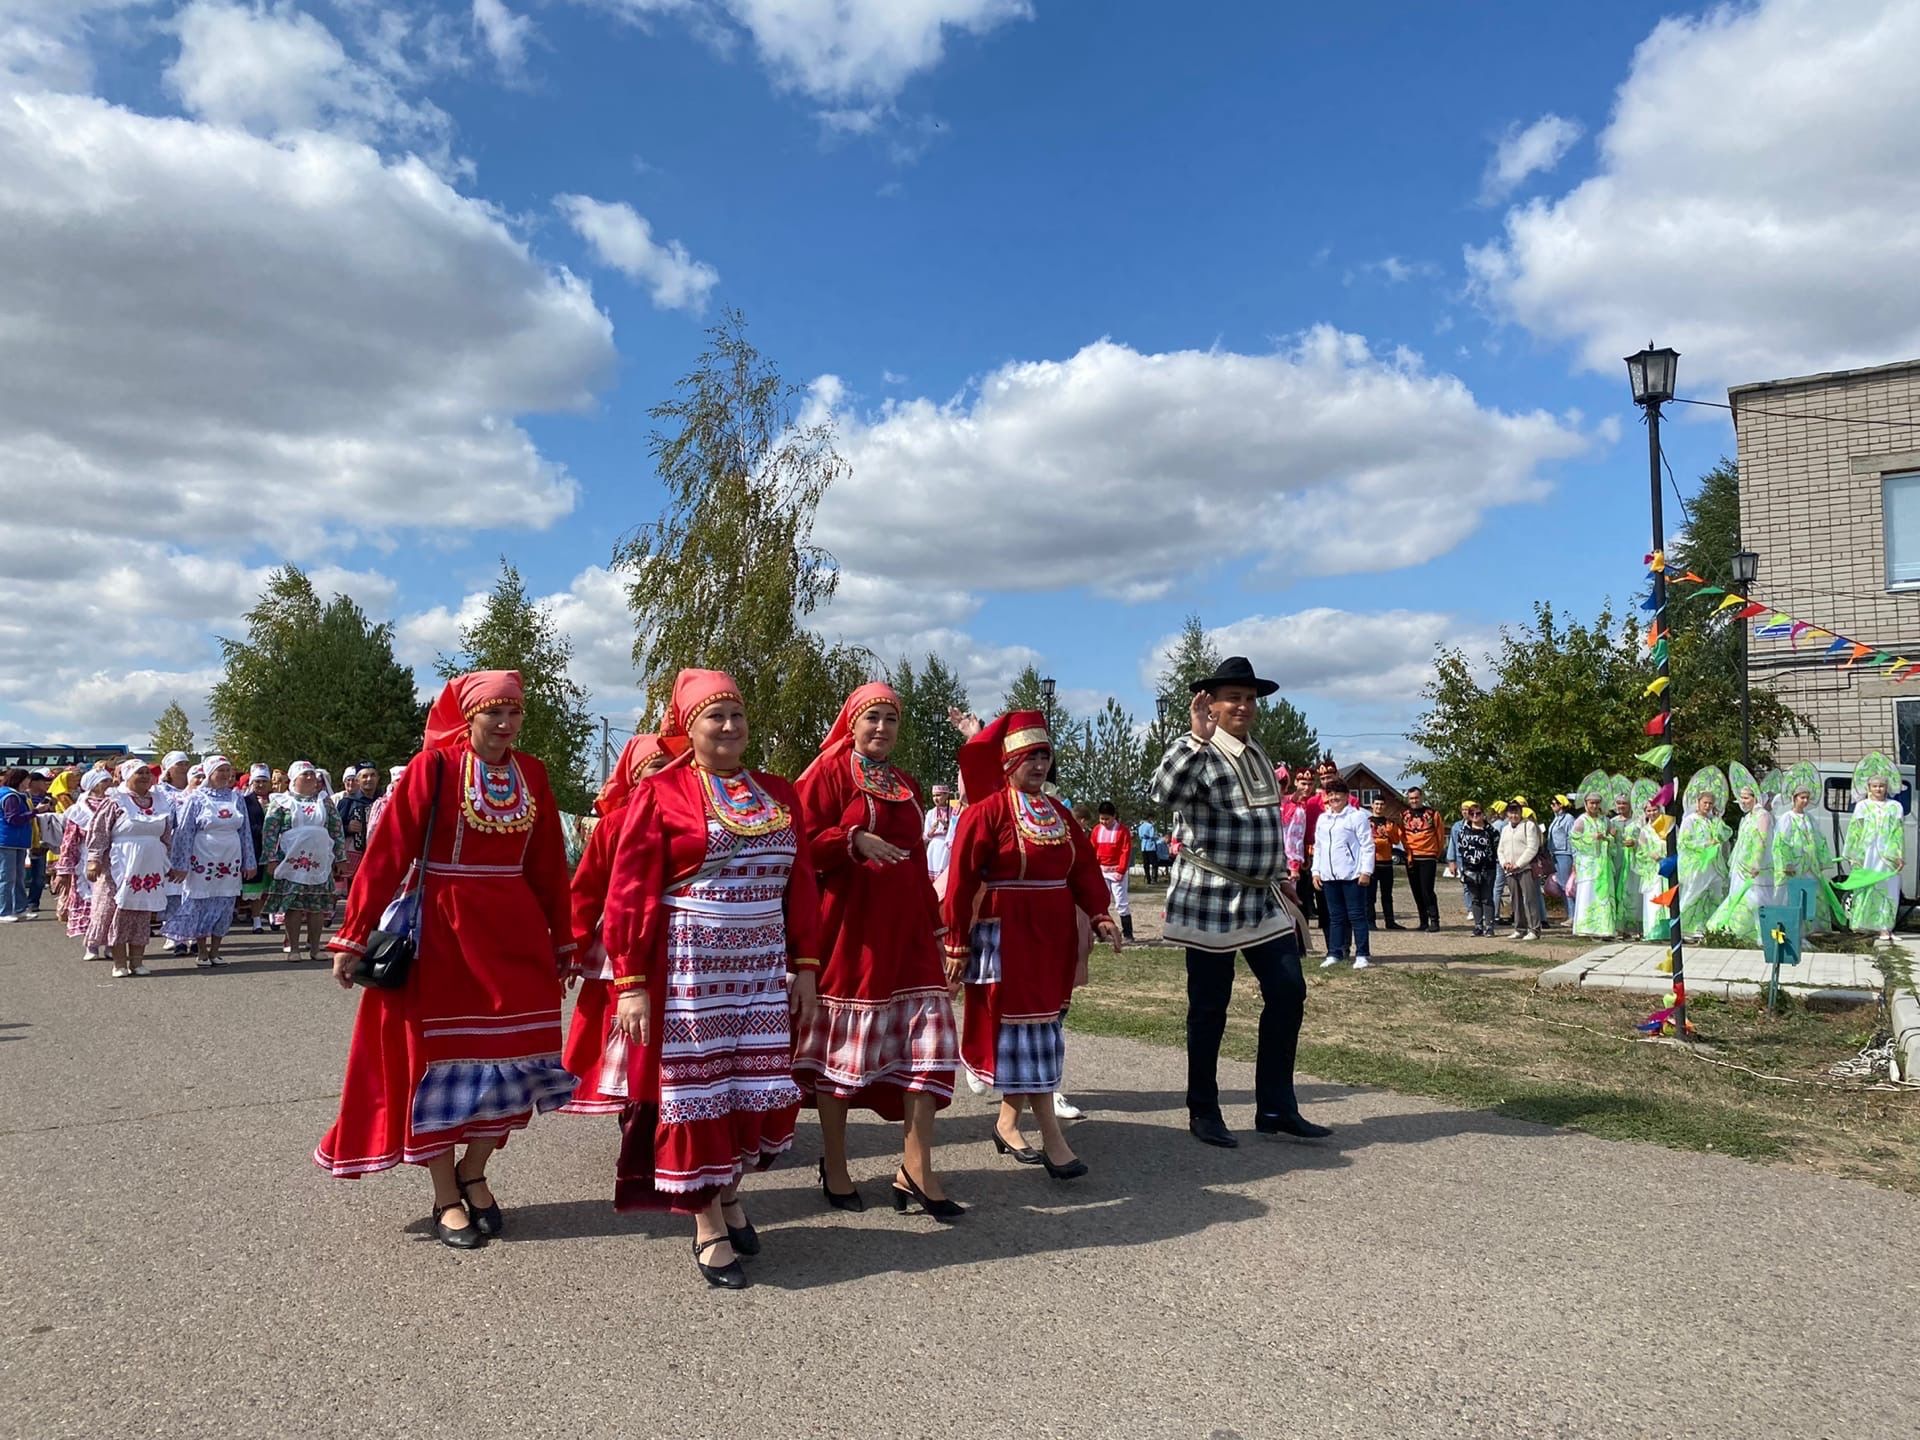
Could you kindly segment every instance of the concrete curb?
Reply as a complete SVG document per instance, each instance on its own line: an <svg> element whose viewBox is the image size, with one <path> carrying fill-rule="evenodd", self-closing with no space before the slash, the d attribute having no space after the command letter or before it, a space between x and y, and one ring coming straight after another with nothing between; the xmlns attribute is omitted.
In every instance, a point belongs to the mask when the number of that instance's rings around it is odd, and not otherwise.
<svg viewBox="0 0 1920 1440"><path fill-rule="evenodd" d="M1920 1082L1920 991L1916 991L1914 980L1903 985L1896 980L1890 987L1889 1000L1890 1023L1893 1033L1892 1066L1895 1078L1910 1082ZM1909 976L1920 968L1920 949L1907 941L1897 939L1896 944L1909 963Z"/></svg>

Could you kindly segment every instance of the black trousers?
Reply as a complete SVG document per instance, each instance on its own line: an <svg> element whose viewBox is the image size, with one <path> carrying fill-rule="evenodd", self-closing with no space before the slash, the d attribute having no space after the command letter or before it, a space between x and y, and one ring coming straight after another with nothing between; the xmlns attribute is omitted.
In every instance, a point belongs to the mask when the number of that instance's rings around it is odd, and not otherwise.
<svg viewBox="0 0 1920 1440"><path fill-rule="evenodd" d="M1299 946L1292 935L1283 935L1242 951L1260 988L1263 1002L1259 1023L1256 1065L1256 1110L1263 1115L1293 1115L1298 1109L1294 1086L1294 1067L1306 993ZM1192 1117L1220 1118L1218 1060L1235 974L1235 954L1186 949L1188 1008L1186 1031L1188 1058L1187 1106Z"/></svg>
<svg viewBox="0 0 1920 1440"><path fill-rule="evenodd" d="M1377 922L1384 913L1384 922L1390 924L1394 922L1394 888L1393 867L1390 862L1377 862L1372 883L1373 900L1369 903Z"/></svg>
<svg viewBox="0 0 1920 1440"><path fill-rule="evenodd" d="M1438 860L1433 858L1409 858L1407 862L1408 881L1418 913L1418 922L1439 924L1439 915L1435 889Z"/></svg>

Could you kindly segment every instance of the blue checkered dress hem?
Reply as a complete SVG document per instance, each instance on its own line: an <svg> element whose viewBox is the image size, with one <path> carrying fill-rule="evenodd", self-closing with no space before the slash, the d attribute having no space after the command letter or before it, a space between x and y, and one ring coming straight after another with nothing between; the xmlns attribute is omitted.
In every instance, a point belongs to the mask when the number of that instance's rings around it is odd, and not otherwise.
<svg viewBox="0 0 1920 1440"><path fill-rule="evenodd" d="M1064 1065L1065 1040L1063 1021L1057 1020L1035 1024L999 1024L997 1032L994 1085L1003 1095L1053 1093L1061 1088Z"/></svg>
<svg viewBox="0 0 1920 1440"><path fill-rule="evenodd" d="M537 1111L546 1112L564 1105L573 1095L578 1080L562 1067L559 1056L504 1061L453 1061L430 1064L413 1093L411 1128L416 1135L457 1129L468 1124L503 1120Z"/></svg>

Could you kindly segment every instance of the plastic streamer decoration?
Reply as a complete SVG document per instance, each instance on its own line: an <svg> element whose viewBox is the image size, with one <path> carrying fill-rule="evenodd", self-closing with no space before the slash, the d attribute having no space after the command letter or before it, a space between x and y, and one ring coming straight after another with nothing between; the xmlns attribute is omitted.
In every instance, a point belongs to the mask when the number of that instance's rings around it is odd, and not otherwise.
<svg viewBox="0 0 1920 1440"><path fill-rule="evenodd" d="M1920 661L1866 644L1829 627L1776 610L1770 605L1707 583L1704 578L1690 571L1680 575L1667 573L1668 583L1694 585L1693 598L1722 597L1714 613L1721 616L1733 610L1733 618L1741 623L1765 615L1768 630L1785 627L1791 648L1797 650L1803 639L1825 643L1823 659L1846 669L1857 666L1882 669L1900 684L1920 673Z"/></svg>

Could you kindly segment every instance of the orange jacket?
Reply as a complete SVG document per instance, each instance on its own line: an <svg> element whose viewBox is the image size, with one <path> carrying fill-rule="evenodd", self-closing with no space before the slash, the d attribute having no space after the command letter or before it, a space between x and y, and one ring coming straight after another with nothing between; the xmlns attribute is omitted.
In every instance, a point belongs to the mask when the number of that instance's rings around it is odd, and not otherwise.
<svg viewBox="0 0 1920 1440"><path fill-rule="evenodd" d="M1445 852L1447 825L1439 811L1430 806L1422 806L1417 810L1411 807L1403 811L1398 824L1402 834L1405 851L1409 858L1440 859Z"/></svg>
<svg viewBox="0 0 1920 1440"><path fill-rule="evenodd" d="M1376 866L1390 862L1392 849L1396 845L1404 845L1405 841L1400 825L1390 820L1376 820L1373 825Z"/></svg>

